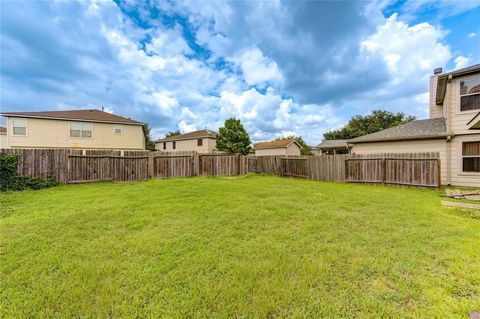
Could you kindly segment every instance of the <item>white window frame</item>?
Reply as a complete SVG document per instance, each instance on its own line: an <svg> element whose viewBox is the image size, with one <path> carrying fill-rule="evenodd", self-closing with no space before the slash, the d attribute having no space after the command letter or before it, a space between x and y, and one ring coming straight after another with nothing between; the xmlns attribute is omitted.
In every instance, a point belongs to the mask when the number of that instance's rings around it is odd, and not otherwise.
<svg viewBox="0 0 480 319"><path fill-rule="evenodd" d="M458 81L458 104L457 113L460 114L478 113L480 110L478 109L462 111L461 108L461 98L465 96L469 96L480 95L480 92L476 93L464 94L462 96L461 91L461 82L475 78L480 78L480 76L477 74L474 75L462 78L461 77Z"/></svg>
<svg viewBox="0 0 480 319"><path fill-rule="evenodd" d="M464 143L475 142L480 142L480 140L471 140L468 139L460 141L460 149L459 153L460 155L460 165L461 169L460 174L463 175L480 175L480 172L470 171L464 171L463 163L463 159L466 158L473 158L480 157L480 156L474 155L468 155L464 156L463 153L463 145Z"/></svg>
<svg viewBox="0 0 480 319"><path fill-rule="evenodd" d="M28 119L21 117L13 117L12 120L12 135L15 136L28 136ZM25 121L25 134L15 134L15 120L21 120ZM19 125L18 127L20 127Z"/></svg>
<svg viewBox="0 0 480 319"><path fill-rule="evenodd" d="M76 121L72 121L70 122L69 123L69 133L68 131L69 138L78 139L89 139L93 138L93 122L86 122ZM72 124L80 124L80 136L76 137L77 136L71 136L71 132ZM83 131L87 131L88 130L84 130L83 126L87 124L91 125L90 126L90 136L83 136Z"/></svg>
<svg viewBox="0 0 480 319"><path fill-rule="evenodd" d="M121 124L114 124L114 134L117 135L122 135L123 133L123 125ZM118 133L117 134L117 129L120 129L120 132Z"/></svg>
<svg viewBox="0 0 480 319"><path fill-rule="evenodd" d="M28 136L28 119L26 118L19 118L13 117L12 120L12 136L20 136L18 137ZM25 121L25 134L15 134L15 120L21 120Z"/></svg>

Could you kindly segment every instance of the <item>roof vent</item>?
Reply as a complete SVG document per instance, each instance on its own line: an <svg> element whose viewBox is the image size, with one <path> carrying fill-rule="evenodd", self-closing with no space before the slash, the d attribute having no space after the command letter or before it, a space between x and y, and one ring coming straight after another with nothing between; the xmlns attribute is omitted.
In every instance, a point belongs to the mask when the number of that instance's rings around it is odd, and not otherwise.
<svg viewBox="0 0 480 319"><path fill-rule="evenodd" d="M443 70L442 67L438 67L440 68L435 68L433 72L435 75L442 73Z"/></svg>

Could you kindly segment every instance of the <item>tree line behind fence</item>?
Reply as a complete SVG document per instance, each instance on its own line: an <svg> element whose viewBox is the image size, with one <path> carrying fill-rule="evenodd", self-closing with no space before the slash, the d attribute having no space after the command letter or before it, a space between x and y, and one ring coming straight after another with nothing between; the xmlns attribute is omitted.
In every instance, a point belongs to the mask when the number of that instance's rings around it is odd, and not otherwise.
<svg viewBox="0 0 480 319"><path fill-rule="evenodd" d="M251 172L324 181L376 183L434 187L440 187L440 165L439 154L435 152L425 153L393 153L358 155L354 154L299 157L267 156L260 157L224 154L198 154L194 152L166 152L60 149L3 149L2 153L15 153L21 156L18 165L19 174L33 176L51 176L65 183L91 182L108 180L117 181L129 181L156 178L202 176L243 175Z"/></svg>

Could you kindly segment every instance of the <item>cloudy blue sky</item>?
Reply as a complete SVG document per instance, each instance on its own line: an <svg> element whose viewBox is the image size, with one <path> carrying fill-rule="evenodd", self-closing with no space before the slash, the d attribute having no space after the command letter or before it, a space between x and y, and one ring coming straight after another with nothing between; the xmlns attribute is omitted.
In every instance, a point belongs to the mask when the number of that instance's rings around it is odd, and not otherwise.
<svg viewBox="0 0 480 319"><path fill-rule="evenodd" d="M426 117L428 98L428 79L434 67L440 67L449 70L480 62L480 1L357 1L182 2L93 1L1 1L1 111L23 111L92 108L105 107L108 111L149 123L154 137L161 137L169 130L217 129L226 118L233 116L242 119L254 142L291 134L303 135L310 144L317 144L325 131L343 126L353 114L365 114L376 107Z"/></svg>

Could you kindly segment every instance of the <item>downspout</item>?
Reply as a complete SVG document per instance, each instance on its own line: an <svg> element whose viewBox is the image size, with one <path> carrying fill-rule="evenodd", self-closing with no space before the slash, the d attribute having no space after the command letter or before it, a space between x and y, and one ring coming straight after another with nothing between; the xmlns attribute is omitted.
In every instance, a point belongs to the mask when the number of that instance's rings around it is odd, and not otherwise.
<svg viewBox="0 0 480 319"><path fill-rule="evenodd" d="M451 141L453 137L453 134L451 134L452 108L453 110L451 97L452 93L452 86L451 82L452 78L452 75L449 75L446 87L447 95L445 104L444 100L444 105L446 104L447 110L446 129L449 135L447 136L446 155L446 177L447 185L451 185Z"/></svg>

